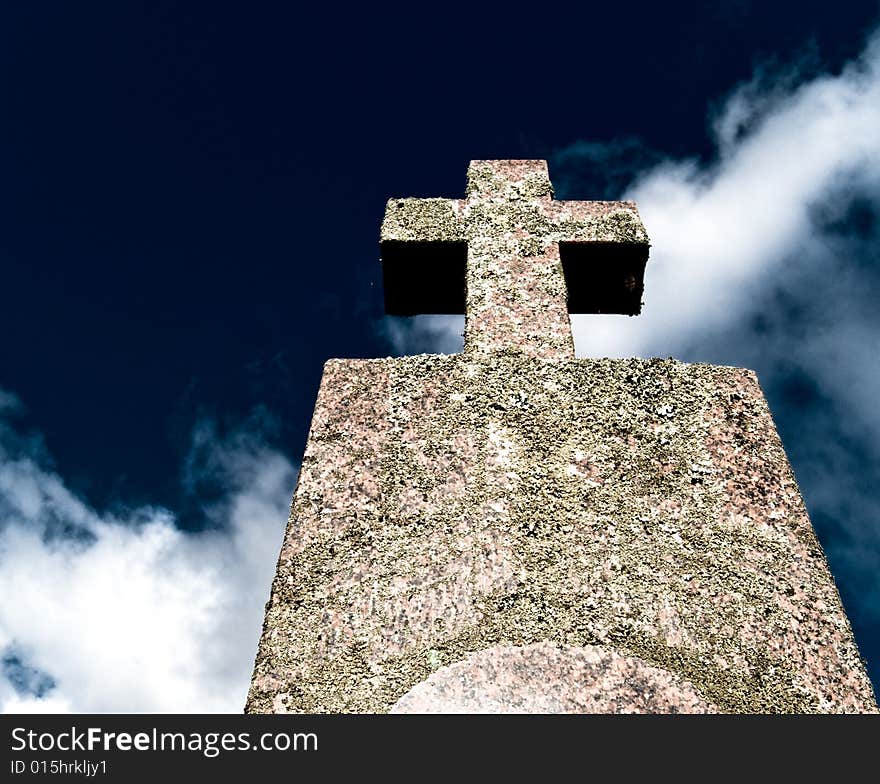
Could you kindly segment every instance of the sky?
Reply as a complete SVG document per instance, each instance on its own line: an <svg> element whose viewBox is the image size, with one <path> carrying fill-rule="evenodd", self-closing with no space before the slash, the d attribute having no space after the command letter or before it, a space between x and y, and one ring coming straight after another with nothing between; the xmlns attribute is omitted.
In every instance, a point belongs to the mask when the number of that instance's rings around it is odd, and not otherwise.
<svg viewBox="0 0 880 784"><path fill-rule="evenodd" d="M572 319L579 356L662 356L756 369L875 685L880 681L880 440L880 352L876 351L880 314L880 7L875 2L763 4L743 0L638 8L555 4L551 12L472 6L464 16L449 8L295 9L293 4L57 3L35 0L0 11L0 711L242 711L271 579L324 360L461 349L460 319L383 317L377 235L386 199L395 196L462 196L469 159L546 158L559 198L635 198L652 241L641 317L578 316Z"/></svg>

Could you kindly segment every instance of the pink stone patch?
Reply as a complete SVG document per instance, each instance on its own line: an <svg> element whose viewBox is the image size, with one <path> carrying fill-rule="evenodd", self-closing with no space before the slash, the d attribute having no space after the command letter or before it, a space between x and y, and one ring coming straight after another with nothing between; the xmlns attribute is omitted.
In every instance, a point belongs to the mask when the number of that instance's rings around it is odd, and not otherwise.
<svg viewBox="0 0 880 784"><path fill-rule="evenodd" d="M599 646L559 647L546 641L526 646L496 646L471 654L461 661L437 670L426 680L416 685L392 707L391 713L592 713L718 713L718 708L703 698L693 685L667 670L653 666L641 659Z"/></svg>

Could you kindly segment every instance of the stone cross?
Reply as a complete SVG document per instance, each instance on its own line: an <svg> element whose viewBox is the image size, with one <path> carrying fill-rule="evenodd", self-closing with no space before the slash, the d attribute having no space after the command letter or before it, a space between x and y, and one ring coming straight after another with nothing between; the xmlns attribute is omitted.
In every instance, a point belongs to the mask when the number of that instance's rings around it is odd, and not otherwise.
<svg viewBox="0 0 880 784"><path fill-rule="evenodd" d="M423 313L466 314L465 352L489 352L510 349L540 358L573 359L574 347L568 313L613 313L633 315L640 313L644 270L650 243L633 201L556 201L544 160L472 161L468 170L467 199L411 198L389 200L381 230L381 240L386 312L395 316Z"/></svg>

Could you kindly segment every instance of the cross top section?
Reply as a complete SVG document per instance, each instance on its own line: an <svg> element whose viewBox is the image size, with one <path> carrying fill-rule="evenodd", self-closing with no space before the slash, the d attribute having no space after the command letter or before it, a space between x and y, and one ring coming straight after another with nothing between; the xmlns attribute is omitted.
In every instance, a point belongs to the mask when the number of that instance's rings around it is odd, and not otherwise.
<svg viewBox="0 0 880 784"><path fill-rule="evenodd" d="M650 242L633 201L554 201L546 161L536 160L472 161L468 169L466 199L424 198L390 199L380 231L386 313L393 315L438 313L465 314L465 352L483 353L511 349L545 359L567 359L575 356L569 313L615 313L633 315L640 313L644 271Z"/></svg>

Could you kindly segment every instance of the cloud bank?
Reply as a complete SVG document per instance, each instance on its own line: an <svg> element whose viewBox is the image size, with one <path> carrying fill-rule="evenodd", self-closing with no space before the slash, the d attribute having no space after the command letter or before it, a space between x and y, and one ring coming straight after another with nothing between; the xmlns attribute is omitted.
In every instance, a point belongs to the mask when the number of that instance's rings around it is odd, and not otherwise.
<svg viewBox="0 0 880 784"><path fill-rule="evenodd" d="M875 488L880 486L880 420L875 402L880 396L880 117L880 34L873 34L861 55L836 74L807 75L795 65L783 71L758 71L753 80L734 89L711 120L715 155L711 161L666 159L629 138L606 143L580 140L550 157L550 170L560 198L623 198L636 200L652 242L641 317L583 315L572 318L578 356L674 356L680 359L750 367L757 370L874 679L880 678L880 505ZM446 350L453 340L460 351L462 319L416 320L394 326L392 345L401 353Z"/></svg>
<svg viewBox="0 0 880 784"><path fill-rule="evenodd" d="M295 477L294 468L284 456L264 446L257 433L241 430L221 439L208 422L196 428L186 470L187 482L220 481L229 490L203 510L211 525L197 533L180 530L171 510L145 507L114 515L98 513L74 495L48 466L38 439L20 439L3 418L13 415L18 403L10 393L0 392L0 597L0 709L4 712L49 711L110 712L241 712Z"/></svg>

